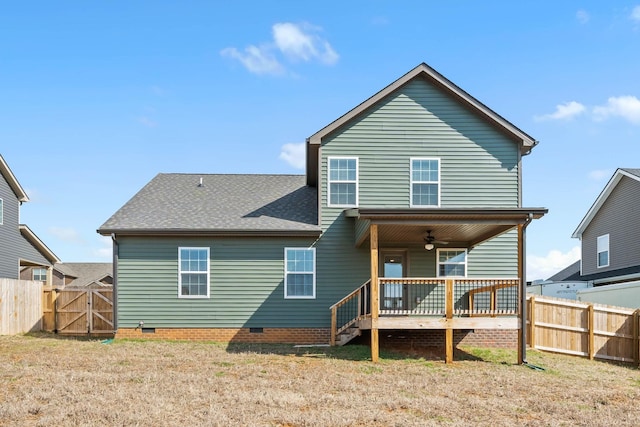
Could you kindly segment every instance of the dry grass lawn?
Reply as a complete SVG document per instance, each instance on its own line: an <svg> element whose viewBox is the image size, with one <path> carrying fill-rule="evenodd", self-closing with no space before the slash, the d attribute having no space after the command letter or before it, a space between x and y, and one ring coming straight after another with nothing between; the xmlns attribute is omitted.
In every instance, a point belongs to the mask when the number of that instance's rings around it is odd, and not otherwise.
<svg viewBox="0 0 640 427"><path fill-rule="evenodd" d="M41 426L87 425L166 426L182 425L243 426L506 426L520 425L541 426L633 426L640 425L640 371L633 367L532 351L528 353L529 362L545 368L539 371L514 364L516 353L509 351L467 349L456 354L457 362L446 366L441 360L383 352L381 363L368 362L369 348L358 346L335 348L297 348L281 345L226 345L211 343L116 341L109 344L39 335L29 336L0 337L0 425Z"/></svg>

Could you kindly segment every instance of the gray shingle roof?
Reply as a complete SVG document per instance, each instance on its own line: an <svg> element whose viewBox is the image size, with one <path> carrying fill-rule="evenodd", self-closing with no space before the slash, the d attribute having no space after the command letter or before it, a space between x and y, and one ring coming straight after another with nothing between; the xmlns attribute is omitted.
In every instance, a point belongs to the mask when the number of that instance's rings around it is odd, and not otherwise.
<svg viewBox="0 0 640 427"><path fill-rule="evenodd" d="M636 168L622 168L620 169L629 173L637 176L640 177L640 169Z"/></svg>
<svg viewBox="0 0 640 427"><path fill-rule="evenodd" d="M55 269L61 272L67 276L75 277L75 279L65 286L67 287L82 287L91 285L96 282L99 282L107 276L113 278L113 268L112 263L60 263L55 265Z"/></svg>
<svg viewBox="0 0 640 427"><path fill-rule="evenodd" d="M139 232L143 233L192 232L319 232L317 217L317 189L305 185L305 175L272 175L178 174L158 174L130 200L97 230L104 235L113 232Z"/></svg>

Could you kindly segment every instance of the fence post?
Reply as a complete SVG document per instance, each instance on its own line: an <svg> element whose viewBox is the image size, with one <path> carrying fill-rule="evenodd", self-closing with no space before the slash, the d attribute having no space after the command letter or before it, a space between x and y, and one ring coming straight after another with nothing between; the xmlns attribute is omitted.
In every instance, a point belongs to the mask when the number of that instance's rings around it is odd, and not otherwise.
<svg viewBox="0 0 640 427"><path fill-rule="evenodd" d="M535 338L536 340L535 333L535 296L530 294L530 300L528 313L529 311L530 315L530 331L529 336L530 344L529 342L530 347L535 349L536 347L535 342L536 344Z"/></svg>
<svg viewBox="0 0 640 427"><path fill-rule="evenodd" d="M588 309L588 332L589 336L588 343L588 349L589 359L592 360L594 359L595 351L594 330L595 328L594 321L594 308L593 304L589 304Z"/></svg>
<svg viewBox="0 0 640 427"><path fill-rule="evenodd" d="M633 354L634 364L639 365L640 363L640 347L639 349L640 341L639 337L640 331L640 327L639 323L640 317L640 309L634 311L632 318L633 349Z"/></svg>

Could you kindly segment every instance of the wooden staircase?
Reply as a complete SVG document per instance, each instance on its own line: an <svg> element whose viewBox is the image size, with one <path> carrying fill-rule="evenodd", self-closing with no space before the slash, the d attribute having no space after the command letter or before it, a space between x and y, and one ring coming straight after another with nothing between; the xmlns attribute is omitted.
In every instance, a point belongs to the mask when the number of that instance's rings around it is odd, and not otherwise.
<svg viewBox="0 0 640 427"><path fill-rule="evenodd" d="M369 314L368 305L368 297L370 289L370 279L355 290L332 306L330 307L331 313L331 345L339 345L341 346L346 344L356 337L361 335L360 325L360 321Z"/></svg>
<svg viewBox="0 0 640 427"><path fill-rule="evenodd" d="M337 334L335 344L339 346L343 346L355 338L361 335L361 331L359 327L355 323Z"/></svg>

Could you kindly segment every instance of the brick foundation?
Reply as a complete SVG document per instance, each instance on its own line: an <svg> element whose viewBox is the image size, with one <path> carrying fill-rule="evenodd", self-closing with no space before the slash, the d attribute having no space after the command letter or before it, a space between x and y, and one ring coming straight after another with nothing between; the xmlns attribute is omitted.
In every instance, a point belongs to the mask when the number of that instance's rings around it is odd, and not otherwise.
<svg viewBox="0 0 640 427"><path fill-rule="evenodd" d="M379 330L379 336L380 346L383 348L433 348L437 347L441 348L445 347L445 330ZM454 346L463 346L517 349L517 344L518 330L488 329L477 329L475 330L454 330Z"/></svg>
<svg viewBox="0 0 640 427"><path fill-rule="evenodd" d="M328 344L330 340L330 330L321 328L263 328L262 332L251 332L249 328L153 328L153 332L147 328L142 329L118 328L115 338L128 338L174 340L210 341L223 342L264 343L309 344Z"/></svg>

